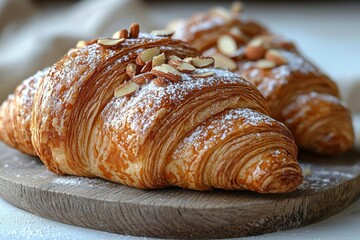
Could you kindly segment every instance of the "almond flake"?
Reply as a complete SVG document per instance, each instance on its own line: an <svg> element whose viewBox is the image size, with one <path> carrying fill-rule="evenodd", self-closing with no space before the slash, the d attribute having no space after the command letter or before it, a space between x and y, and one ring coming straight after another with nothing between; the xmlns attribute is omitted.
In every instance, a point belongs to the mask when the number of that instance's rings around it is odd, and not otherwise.
<svg viewBox="0 0 360 240"><path fill-rule="evenodd" d="M123 42L124 42L125 39L123 38L117 39L101 38L97 40L97 43L103 46L115 46Z"/></svg>
<svg viewBox="0 0 360 240"><path fill-rule="evenodd" d="M86 46L86 41L82 40L80 41L78 41L76 45L76 48L81 48Z"/></svg>
<svg viewBox="0 0 360 240"><path fill-rule="evenodd" d="M158 77L163 77L168 79L173 82L177 82L177 81L181 80L181 73L176 69L168 64L162 64L162 65L154 67L151 71L151 73L155 74Z"/></svg>
<svg viewBox="0 0 360 240"><path fill-rule="evenodd" d="M125 29L123 29L119 31L114 33L112 37L115 38L126 38L124 39L128 38L129 34L128 36L128 31Z"/></svg>
<svg viewBox="0 0 360 240"><path fill-rule="evenodd" d="M196 57L192 59L192 63L195 67L202 68L213 67L215 61L214 60L212 57Z"/></svg>
<svg viewBox="0 0 360 240"><path fill-rule="evenodd" d="M205 78L213 76L215 73L213 72L203 72L205 73L192 74L191 76L195 78Z"/></svg>
<svg viewBox="0 0 360 240"><path fill-rule="evenodd" d="M162 54L153 57L152 62L152 67L155 67L160 65L164 63L165 61L165 55L164 53L160 53Z"/></svg>
<svg viewBox="0 0 360 240"><path fill-rule="evenodd" d="M243 4L241 2L237 1L233 3L231 7L231 11L233 15L236 15L242 12L243 10Z"/></svg>
<svg viewBox="0 0 360 240"><path fill-rule="evenodd" d="M179 59L180 60L174 59L170 59L168 62L168 64L175 68L176 68L183 62L185 61L183 61Z"/></svg>
<svg viewBox="0 0 360 240"><path fill-rule="evenodd" d="M168 57L169 60L173 59L177 60L181 60L181 58L175 55L172 55Z"/></svg>
<svg viewBox="0 0 360 240"><path fill-rule="evenodd" d="M163 30L154 30L150 33L157 36L167 37L171 37L174 33L174 31L172 30L165 29Z"/></svg>
<svg viewBox="0 0 360 240"><path fill-rule="evenodd" d="M129 29L129 37L132 38L138 38L139 33L140 29L139 24L135 23L132 23Z"/></svg>
<svg viewBox="0 0 360 240"><path fill-rule="evenodd" d="M229 56L233 54L237 49L237 44L233 37L232 37L228 35L222 35L218 40L217 42L217 46L220 52L221 52L224 54Z"/></svg>
<svg viewBox="0 0 360 240"><path fill-rule="evenodd" d="M266 53L265 58L274 62L278 65L282 65L287 63L288 62L286 58L281 54L281 52L275 49L269 49Z"/></svg>
<svg viewBox="0 0 360 240"><path fill-rule="evenodd" d="M155 85L161 87L165 87L169 85L169 84L166 80L166 79L162 77L158 77L153 80L153 81Z"/></svg>
<svg viewBox="0 0 360 240"><path fill-rule="evenodd" d="M114 92L114 96L117 97L128 96L132 94L138 89L139 89L139 85L137 83L130 81L122 84L118 87L116 88Z"/></svg>
<svg viewBox="0 0 360 240"><path fill-rule="evenodd" d="M262 60L258 60L255 65L257 67L263 69L270 69L275 67L276 65L276 63L272 61L265 59L260 59Z"/></svg>
<svg viewBox="0 0 360 240"><path fill-rule="evenodd" d="M132 77L132 81L138 84L139 85L141 85L149 82L156 77L154 74L148 72L146 73L140 74L136 76L133 79Z"/></svg>
<svg viewBox="0 0 360 240"><path fill-rule="evenodd" d="M225 69L226 70L233 71L237 69L237 65L235 61L234 61L230 58L219 53L217 53L213 55L210 57L214 58L215 62L215 68Z"/></svg>
<svg viewBox="0 0 360 240"><path fill-rule="evenodd" d="M216 7L210 10L211 15L212 14L220 17L225 21L227 22L231 20L232 19L231 14L228 10L222 7Z"/></svg>
<svg viewBox="0 0 360 240"><path fill-rule="evenodd" d="M146 62L142 69L141 68L140 73L142 73L149 72L152 68L152 61L147 61L149 62Z"/></svg>
<svg viewBox="0 0 360 240"><path fill-rule="evenodd" d="M191 57L187 57L182 60L188 63L192 64L192 62L193 58Z"/></svg>
<svg viewBox="0 0 360 240"><path fill-rule="evenodd" d="M189 73L193 72L196 68L192 65L186 62L181 62L180 65L177 66L176 69L183 73Z"/></svg>
<svg viewBox="0 0 360 240"><path fill-rule="evenodd" d="M244 53L247 59L252 60L258 60L264 57L264 56L266 52L266 48L262 47L264 46L259 46L247 45L244 50Z"/></svg>
<svg viewBox="0 0 360 240"><path fill-rule="evenodd" d="M137 68L136 64L132 63L129 63L126 68L126 72L130 78L133 78L136 74L136 68Z"/></svg>
<svg viewBox="0 0 360 240"><path fill-rule="evenodd" d="M150 48L143 51L140 55L141 60L144 64L145 63L152 60L154 56L156 56L160 54L160 49L156 47L152 48Z"/></svg>

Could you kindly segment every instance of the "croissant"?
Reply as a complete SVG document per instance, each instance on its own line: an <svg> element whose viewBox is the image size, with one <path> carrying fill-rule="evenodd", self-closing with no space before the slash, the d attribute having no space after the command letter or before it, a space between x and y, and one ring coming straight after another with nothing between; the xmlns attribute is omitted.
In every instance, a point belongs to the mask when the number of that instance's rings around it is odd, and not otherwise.
<svg viewBox="0 0 360 240"><path fill-rule="evenodd" d="M290 132L283 124L267 116L269 110L264 99L256 87L231 72L212 68L214 59L201 57L198 51L181 41L173 39L166 31L158 31L151 35L139 33L139 25L132 25L129 31L124 29L114 34L113 38L101 38L86 42L82 41L49 69L41 72L23 82L0 108L0 139L7 144L25 153L39 156L48 169L56 173L101 178L143 189L154 189L172 186L198 190L209 190L215 188L234 190L250 190L262 193L280 193L294 191L302 181L301 169L297 161L297 148Z"/></svg>
<svg viewBox="0 0 360 240"><path fill-rule="evenodd" d="M351 148L354 142L354 133L351 120L351 114L339 97L339 92L335 83L301 55L293 43L281 37L272 34L263 26L256 22L249 20L239 13L240 6L235 4L230 12L225 9L219 8L198 14L186 21L178 22L174 37L188 42L206 56L213 56L216 62L214 67L225 68L237 73L255 85L265 98L270 109L272 117L282 122L290 129L299 148L310 150L322 154L336 154L345 152Z"/></svg>

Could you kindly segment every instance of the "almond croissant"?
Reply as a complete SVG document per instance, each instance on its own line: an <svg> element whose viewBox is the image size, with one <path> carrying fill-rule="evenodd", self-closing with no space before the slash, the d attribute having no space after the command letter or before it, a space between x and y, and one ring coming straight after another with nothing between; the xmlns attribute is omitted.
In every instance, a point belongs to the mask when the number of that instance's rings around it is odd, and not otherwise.
<svg viewBox="0 0 360 240"><path fill-rule="evenodd" d="M138 33L138 25L133 25L129 31L122 30L114 35L121 38L102 38L87 42L81 42L50 68L24 81L0 108L0 140L26 153L38 156L50 170L58 174L69 174L81 176L99 177L127 185L145 189L152 189L174 186L199 190L208 190L215 188L238 190L246 189L262 193L281 193L295 190L302 180L302 173L297 161L297 149L290 132L284 125L266 116L269 111L264 99L254 86L231 72L212 68L214 59L200 57L198 52L185 43L167 36L158 36Z"/></svg>
<svg viewBox="0 0 360 240"><path fill-rule="evenodd" d="M244 17L236 11L230 12L221 8L217 8L205 13L198 14L186 21L177 24L174 37L188 42L206 56L212 56L216 59L215 67L225 68L237 73L257 86L265 98L271 111L271 116L284 123L291 131L299 147L323 154L332 154L343 153L352 147L354 140L354 136L350 114L348 110L340 100L337 86L329 77L324 74L298 52L293 43L277 36L271 35L267 29L261 25Z"/></svg>

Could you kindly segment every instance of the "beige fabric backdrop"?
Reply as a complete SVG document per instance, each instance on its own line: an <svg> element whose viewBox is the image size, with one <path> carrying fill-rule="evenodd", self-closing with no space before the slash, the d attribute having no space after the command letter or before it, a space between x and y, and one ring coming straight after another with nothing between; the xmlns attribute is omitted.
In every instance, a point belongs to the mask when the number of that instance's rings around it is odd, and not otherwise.
<svg viewBox="0 0 360 240"><path fill-rule="evenodd" d="M0 103L4 100L13 90L19 82L41 69L52 64L64 54L69 48L74 46L78 40L89 39L99 36L110 36L120 28L126 28L133 22L140 22L142 31L165 27L167 21L173 18L182 16L187 17L195 11L206 9L213 3L200 2L182 4L177 2L164 1L160 3L148 1L148 5L139 0L105 0L99 1L91 0L78 2L74 4L50 1L45 5L36 5L29 0L0 0ZM253 12L255 17L260 19L276 30L282 29L284 34L294 36L301 48L302 42L305 49L312 45L312 41L322 34L334 34L331 26L336 26L338 32L344 31L330 39L325 35L321 41L325 38L334 49L314 43L312 59L318 60L318 64L326 71L335 75L344 99L354 113L354 122L356 127L358 147L360 144L360 59L360 48L356 39L360 39L360 33L353 30L359 21L351 7L343 8L332 7L338 14L343 16L330 22L331 11L319 15L315 7L293 6L293 13L289 9L253 4L249 3L249 10ZM300 11L307 12L309 17L297 19L291 16ZM350 58L336 57L336 49L338 55L350 56ZM333 62L325 62L330 57L334 58ZM355 49L348 46L356 43ZM315 29L324 33L310 31ZM317 25L312 29L306 27ZM340 70L333 67L339 65ZM287 18L285 24L282 18ZM322 5L317 9L323 9ZM349 67L351 71L344 69ZM270 17L272 21L267 21ZM223 4L220 0L219 4Z"/></svg>

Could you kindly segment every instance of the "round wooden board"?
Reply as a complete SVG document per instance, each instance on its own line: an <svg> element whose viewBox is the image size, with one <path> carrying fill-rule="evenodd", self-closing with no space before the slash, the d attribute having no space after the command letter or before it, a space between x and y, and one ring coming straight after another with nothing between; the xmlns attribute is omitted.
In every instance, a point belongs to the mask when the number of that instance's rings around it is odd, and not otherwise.
<svg viewBox="0 0 360 240"><path fill-rule="evenodd" d="M313 156L309 154L300 157L306 175L305 180L298 190L290 194L272 195L263 195L245 191L241 192L216 190L209 192L202 192L186 190L175 188L145 191L120 185L99 179L92 179L69 176L58 176L48 171L38 158L29 157L0 143L0 194L3 199L18 207L43 217L73 225L131 235L174 238L218 238L237 237L261 234L293 228L316 222L339 212L356 199L360 192L360 152L353 152L334 158Z"/></svg>

